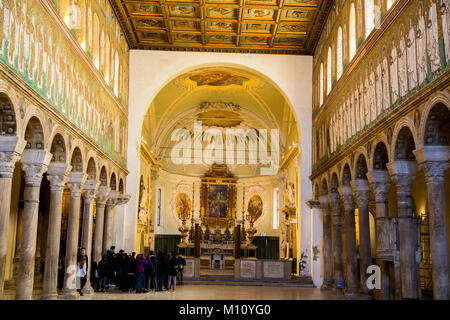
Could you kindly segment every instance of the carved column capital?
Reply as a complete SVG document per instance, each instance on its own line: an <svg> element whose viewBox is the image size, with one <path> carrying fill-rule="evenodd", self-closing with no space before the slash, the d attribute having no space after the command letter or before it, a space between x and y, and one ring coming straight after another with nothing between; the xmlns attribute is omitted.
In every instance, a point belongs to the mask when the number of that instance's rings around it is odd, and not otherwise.
<svg viewBox="0 0 450 320"><path fill-rule="evenodd" d="M47 173L48 173L47 178L49 180L50 184L50 190L53 191L63 191L66 183L67 183L69 178L68 174L72 167L71 166L64 163L52 162L49 166Z"/></svg>
<svg viewBox="0 0 450 320"><path fill-rule="evenodd" d="M370 194L370 190L368 181L364 179L357 179L353 181L352 182L352 186L355 200L358 206L359 207L363 207L368 205Z"/></svg>
<svg viewBox="0 0 450 320"><path fill-rule="evenodd" d="M131 195L125 194L120 194L118 197L118 205L124 205L128 203L131 198Z"/></svg>
<svg viewBox="0 0 450 320"><path fill-rule="evenodd" d="M21 155L15 152L0 152L0 177L12 177L12 175L14 171L15 165L18 160L20 160Z"/></svg>
<svg viewBox="0 0 450 320"><path fill-rule="evenodd" d="M91 180L87 180L86 183L84 193L84 197L85 201L92 203L95 199L97 196L98 190L100 183L100 182L96 180L90 179Z"/></svg>
<svg viewBox="0 0 450 320"><path fill-rule="evenodd" d="M0 136L0 177L4 176L7 177L12 177L16 162L20 159L26 145L26 141L16 136Z"/></svg>
<svg viewBox="0 0 450 320"><path fill-rule="evenodd" d="M71 172L69 176L69 180L68 185L71 192L71 197L81 197L82 192L88 175L81 172Z"/></svg>
<svg viewBox="0 0 450 320"><path fill-rule="evenodd" d="M100 186L98 191L97 198L97 206L105 206L109 196L110 190L110 188L106 186Z"/></svg>
<svg viewBox="0 0 450 320"><path fill-rule="evenodd" d="M317 200L308 200L305 202L310 208L311 209L320 209L321 205L320 207L320 202Z"/></svg>
<svg viewBox="0 0 450 320"><path fill-rule="evenodd" d="M112 209L113 208L118 204L118 199L117 192L116 190L112 190L109 192L109 196L106 204L108 208Z"/></svg>
<svg viewBox="0 0 450 320"><path fill-rule="evenodd" d="M425 179L427 183L434 182L444 182L444 176L445 172L450 166L450 164L447 162L432 161L428 161L419 165L420 168L424 170L425 174Z"/></svg>
<svg viewBox="0 0 450 320"><path fill-rule="evenodd" d="M328 195L328 199L330 204L332 208L339 208L340 204L340 198L338 193L331 193Z"/></svg>
<svg viewBox="0 0 450 320"><path fill-rule="evenodd" d="M350 186L343 186L339 188L340 196L340 198L346 211L354 210L354 206L353 195L352 190Z"/></svg>
<svg viewBox="0 0 450 320"><path fill-rule="evenodd" d="M41 183L44 172L46 172L49 164L51 160L52 154L45 150L40 150L28 149L24 151L22 159L22 168L25 173L25 180L26 184L30 184L38 187Z"/></svg>

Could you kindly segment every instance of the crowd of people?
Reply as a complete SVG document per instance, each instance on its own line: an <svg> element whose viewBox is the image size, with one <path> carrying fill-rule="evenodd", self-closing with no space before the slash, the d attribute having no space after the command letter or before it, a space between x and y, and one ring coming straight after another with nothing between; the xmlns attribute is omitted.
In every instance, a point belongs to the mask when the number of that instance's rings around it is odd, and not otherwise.
<svg viewBox="0 0 450 320"><path fill-rule="evenodd" d="M104 292L116 288L124 292L148 293L164 291L168 292L172 289L174 293L177 283L182 285L183 277L183 271L186 261L180 254L176 254L159 252L156 257L151 250L148 256L134 253L128 254L121 249L117 254L113 245L102 257L98 263L92 261L91 270L88 270L88 259L85 248L80 248L77 261L77 279L76 283L78 292L83 295L82 290L88 279L88 275L92 286L96 292Z"/></svg>

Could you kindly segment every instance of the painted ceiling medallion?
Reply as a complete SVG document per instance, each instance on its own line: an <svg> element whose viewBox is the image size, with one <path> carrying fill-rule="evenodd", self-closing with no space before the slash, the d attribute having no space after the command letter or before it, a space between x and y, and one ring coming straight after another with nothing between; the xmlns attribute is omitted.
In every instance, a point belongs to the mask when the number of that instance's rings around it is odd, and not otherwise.
<svg viewBox="0 0 450 320"><path fill-rule="evenodd" d="M223 71L209 71L207 72L199 73L195 75L190 76L189 79L197 83L197 86L209 85L210 86L227 86L235 84L236 85L241 85L245 82L249 80L249 78Z"/></svg>

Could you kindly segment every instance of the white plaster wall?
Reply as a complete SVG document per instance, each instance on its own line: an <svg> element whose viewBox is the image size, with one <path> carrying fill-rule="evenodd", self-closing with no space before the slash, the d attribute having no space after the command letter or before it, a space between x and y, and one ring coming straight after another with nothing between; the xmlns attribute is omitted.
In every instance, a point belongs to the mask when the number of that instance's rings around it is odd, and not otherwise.
<svg viewBox="0 0 450 320"><path fill-rule="evenodd" d="M304 201L312 198L312 189L309 177L311 173L312 119L312 56L274 55L183 52L174 52L130 50L130 62L128 148L127 162L130 173L127 179L127 192L132 196L127 206L125 221L125 250L131 251L134 247L134 241L136 230L137 198L139 167L140 163L138 149L143 120L150 104L159 91L168 83L179 75L200 67L229 66L246 69L250 68L279 87L293 107L297 117L301 138L301 158L300 195L301 213L309 209Z"/></svg>

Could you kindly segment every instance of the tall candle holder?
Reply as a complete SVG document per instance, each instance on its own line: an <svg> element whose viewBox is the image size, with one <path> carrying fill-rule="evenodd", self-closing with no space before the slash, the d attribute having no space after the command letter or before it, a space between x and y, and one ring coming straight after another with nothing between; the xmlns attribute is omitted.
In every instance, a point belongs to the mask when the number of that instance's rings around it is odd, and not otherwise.
<svg viewBox="0 0 450 320"><path fill-rule="evenodd" d="M254 227L255 218L254 216L247 213L247 215L246 216L249 223L249 228L247 232L248 242L249 244L253 244L254 237L257 231Z"/></svg>

